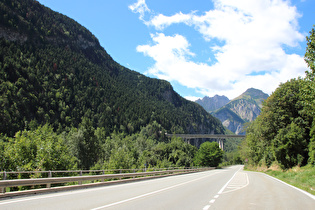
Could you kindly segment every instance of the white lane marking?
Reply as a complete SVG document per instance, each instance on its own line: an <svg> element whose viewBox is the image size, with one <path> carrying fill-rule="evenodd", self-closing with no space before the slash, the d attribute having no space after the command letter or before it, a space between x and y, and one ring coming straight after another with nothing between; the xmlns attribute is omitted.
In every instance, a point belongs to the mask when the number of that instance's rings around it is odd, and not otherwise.
<svg viewBox="0 0 315 210"><path fill-rule="evenodd" d="M247 173L241 173L243 172L239 173L236 176L230 183L230 184L225 188L229 190L222 192L222 194L231 192L242 189L243 188L248 186L249 185L249 181ZM232 184L234 183L239 183L237 184Z"/></svg>
<svg viewBox="0 0 315 210"><path fill-rule="evenodd" d="M116 202L102 206L96 208L90 209L93 210L97 210L113 206L124 203L130 201L145 197L155 194L171 189L193 182L206 178L213 175L217 174L217 172L216 172L209 175L185 182L175 185L165 188L148 193L147 193L137 196L127 199Z"/></svg>
<svg viewBox="0 0 315 210"><path fill-rule="evenodd" d="M234 174L230 180L224 185L218 193L219 194L221 194L223 191L233 179L236 175L243 167L240 167Z"/></svg>
<svg viewBox="0 0 315 210"><path fill-rule="evenodd" d="M214 196L214 199L210 200L209 203L212 204L214 203L219 196L219 194L221 194L228 185L233 179L236 175L242 168L242 167L240 168L236 171L232 177L221 189L218 193L218 194ZM209 209L211 205L208 205L204 207L203 210L207 210Z"/></svg>
<svg viewBox="0 0 315 210"><path fill-rule="evenodd" d="M60 197L70 195L79 194L94 191L104 190L104 187L94 187L96 188L86 189L76 190L72 191L55 193L48 195L37 195L39 196L34 195L32 195L37 197L31 197L22 199L16 198L16 200L8 201L1 202L1 199L0 202L0 206L14 203L29 201L41 199L45 199L49 198ZM111 186L106 186L106 189L114 188L118 186L119 185L115 185ZM214 172L207 176L206 177L211 176L222 172ZM133 185L137 184L136 182L134 183L127 183L125 184ZM205 177L201 177L201 178L205 178Z"/></svg>
<svg viewBox="0 0 315 210"><path fill-rule="evenodd" d="M293 188L303 193L308 196L314 200L315 200L315 196L305 191L294 186L280 180L267 174L262 173L268 177L280 182L281 183Z"/></svg>
<svg viewBox="0 0 315 210"><path fill-rule="evenodd" d="M208 210L210 207L210 205L206 205L203 209L204 210Z"/></svg>
<svg viewBox="0 0 315 210"><path fill-rule="evenodd" d="M103 187L96 187L94 188L88 189L70 190L67 192L53 192L52 194L46 195L38 195L36 196L35 194L30 196L34 196L35 197L30 197L22 199L16 198L16 200L9 201L3 202L2 203L0 199L0 205L2 205L21 202L27 201L31 201L34 200L51 198L56 197L60 197L70 195L79 194L94 191L104 190ZM107 189L117 187L117 185L113 185L115 186L106 186ZM136 184L134 183L128 183L131 184ZM10 198L13 199L15 198Z"/></svg>

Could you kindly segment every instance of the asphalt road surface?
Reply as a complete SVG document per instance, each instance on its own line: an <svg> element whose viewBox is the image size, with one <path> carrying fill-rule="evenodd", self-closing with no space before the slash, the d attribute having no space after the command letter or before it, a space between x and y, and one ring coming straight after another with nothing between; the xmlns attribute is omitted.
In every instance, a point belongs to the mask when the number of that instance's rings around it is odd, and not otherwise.
<svg viewBox="0 0 315 210"><path fill-rule="evenodd" d="M167 177L129 183L64 192L48 194L37 195L0 200L0 209L33 209L89 209L93 210L104 209L108 210L115 209L143 209L174 210L178 209L182 210L189 209L193 210L226 209L296 209L311 210L315 209L315 196L309 194L293 187L262 173L248 172L242 170L243 166L233 166L228 168L208 171L204 172Z"/></svg>

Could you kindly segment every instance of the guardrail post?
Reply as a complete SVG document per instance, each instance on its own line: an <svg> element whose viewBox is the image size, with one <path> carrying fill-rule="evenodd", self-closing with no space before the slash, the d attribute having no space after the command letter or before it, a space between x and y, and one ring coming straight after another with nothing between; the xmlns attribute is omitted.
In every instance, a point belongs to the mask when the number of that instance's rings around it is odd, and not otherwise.
<svg viewBox="0 0 315 210"><path fill-rule="evenodd" d="M4 187L2 188L0 188L1 190L0 189L1 193L4 193L2 194L6 193L6 188ZM6 170L5 172L4 170L3 176L3 180L6 180L7 178Z"/></svg>
<svg viewBox="0 0 315 210"><path fill-rule="evenodd" d="M48 173L48 178L51 178L52 176L52 172L50 170ZM46 188L51 188L51 184L49 183L47 183L46 186Z"/></svg>
<svg viewBox="0 0 315 210"><path fill-rule="evenodd" d="M78 184L81 185L82 185L82 181L78 181ZM82 176L82 169L80 172L80 176Z"/></svg>

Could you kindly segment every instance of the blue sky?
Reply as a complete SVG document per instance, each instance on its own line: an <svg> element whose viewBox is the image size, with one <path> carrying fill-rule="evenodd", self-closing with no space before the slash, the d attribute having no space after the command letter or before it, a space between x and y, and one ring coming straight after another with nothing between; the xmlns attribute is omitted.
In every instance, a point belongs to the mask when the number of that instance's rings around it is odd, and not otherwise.
<svg viewBox="0 0 315 210"><path fill-rule="evenodd" d="M307 66L304 61L304 56L306 45L305 38L315 23L315 0L309 0L236 0L113 0L38 0L44 5L73 19L91 31L99 40L104 49L119 63L124 66L153 78L159 78L169 81L180 95L188 99L193 100L206 96L224 95L231 99L236 97L251 87L263 90L266 93L270 94L277 88L280 83L299 76L304 76Z"/></svg>

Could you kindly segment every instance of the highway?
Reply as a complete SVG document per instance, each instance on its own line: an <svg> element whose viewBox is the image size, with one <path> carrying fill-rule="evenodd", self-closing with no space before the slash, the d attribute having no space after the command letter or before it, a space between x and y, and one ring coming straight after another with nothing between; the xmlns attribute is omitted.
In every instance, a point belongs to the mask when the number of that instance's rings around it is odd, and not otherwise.
<svg viewBox="0 0 315 210"><path fill-rule="evenodd" d="M104 209L108 210L115 209L159 209L178 209L183 210L187 209L196 210L221 209L308 209L314 209L315 205L315 197L305 192L294 188L271 177L261 173L242 171L243 166L234 166L223 169L219 169L203 172L167 177L135 182L86 189L63 192L5 199L0 199L0 209L21 209L25 210L30 209L88 209L95 210Z"/></svg>

